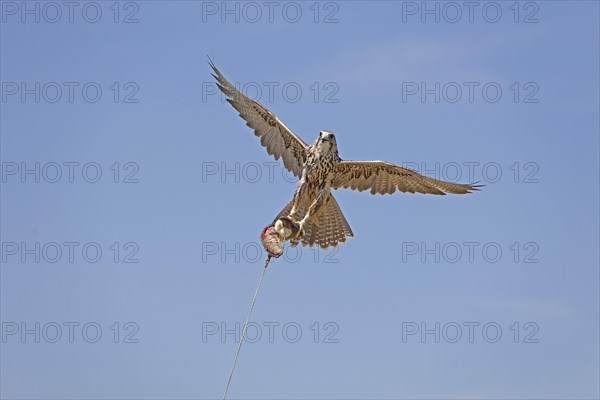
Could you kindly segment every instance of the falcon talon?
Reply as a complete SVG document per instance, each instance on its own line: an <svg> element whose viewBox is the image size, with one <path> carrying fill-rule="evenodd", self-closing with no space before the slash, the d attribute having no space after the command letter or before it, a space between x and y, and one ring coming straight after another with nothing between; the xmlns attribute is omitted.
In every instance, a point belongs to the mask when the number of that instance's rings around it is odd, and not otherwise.
<svg viewBox="0 0 600 400"><path fill-rule="evenodd" d="M305 226L305 222L303 219L298 225L298 234L297 232L298 237L304 237L305 235L304 224Z"/></svg>
<svg viewBox="0 0 600 400"><path fill-rule="evenodd" d="M279 235L281 240L283 241L287 240L291 238L296 239L300 237L298 234L300 231L298 223L289 217L285 216L278 218L275 222L275 228Z"/></svg>

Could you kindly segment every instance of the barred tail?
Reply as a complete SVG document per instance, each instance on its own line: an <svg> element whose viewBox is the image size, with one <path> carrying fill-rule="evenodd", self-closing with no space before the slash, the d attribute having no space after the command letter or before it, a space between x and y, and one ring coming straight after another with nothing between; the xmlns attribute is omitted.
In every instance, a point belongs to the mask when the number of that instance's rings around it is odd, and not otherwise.
<svg viewBox="0 0 600 400"><path fill-rule="evenodd" d="M336 246L341 242L345 242L347 237L353 237L354 235L347 221L332 194L329 194L325 204L320 212L312 217L304 226L305 234L302 238L289 241L294 247L301 241L302 245L307 246L314 246L315 244L325 249L331 246ZM276 220L281 217L288 216L294 201L290 201L277 216ZM303 218L310 204L300 204L297 215L299 219Z"/></svg>

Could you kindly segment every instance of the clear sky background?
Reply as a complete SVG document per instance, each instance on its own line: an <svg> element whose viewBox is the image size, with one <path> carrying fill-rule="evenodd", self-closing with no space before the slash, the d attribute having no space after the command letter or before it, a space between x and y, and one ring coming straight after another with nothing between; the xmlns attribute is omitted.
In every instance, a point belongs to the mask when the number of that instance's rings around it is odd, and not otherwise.
<svg viewBox="0 0 600 400"><path fill-rule="evenodd" d="M226 3L233 14L224 13L222 2L160 1L76 3L72 11L43 3L1 2L1 232L2 238L0 395L4 398L122 399L217 398L222 395L235 351L235 326L243 323L265 259L257 241L260 233L292 196L295 184L266 152L230 106L215 94L206 55L210 55L226 77L256 96L308 143L324 128L335 132L343 159L380 159L416 167L437 178L486 183L482 191L468 196L372 195L342 190L334 193L356 236L335 250L290 249L269 266L248 333L256 343L244 344L230 390L231 398L599 398L599 7L596 1L477 2L471 14L463 3L426 3L440 15L427 14L421 2L384 2L274 3L272 16L264 3ZM39 24L23 7L39 10Z"/></svg>

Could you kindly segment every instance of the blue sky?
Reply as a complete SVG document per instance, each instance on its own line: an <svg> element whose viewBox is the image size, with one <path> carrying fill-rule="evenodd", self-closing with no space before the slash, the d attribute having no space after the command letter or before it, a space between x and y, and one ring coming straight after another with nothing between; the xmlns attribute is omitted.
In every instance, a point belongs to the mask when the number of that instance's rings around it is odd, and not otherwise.
<svg viewBox="0 0 600 400"><path fill-rule="evenodd" d="M348 191L334 193L356 236L335 250L290 249L269 267L252 319L254 343L244 344L229 393L232 398L599 398L599 156L599 5L594 1L477 2L472 11L459 3L367 1L307 3L275 2L272 11L263 3L164 1L76 3L75 8L35 3L4 2L1 6L1 231L2 238L0 396L11 398L217 398L222 395L234 355L236 323L243 324L264 260L257 236L292 196L294 184L227 103L214 90L206 55L210 55L228 79L256 96L308 143L323 129L334 130L343 159L380 159L415 167L441 179L480 181L488 186L473 195L444 197L403 194L380 196Z"/></svg>

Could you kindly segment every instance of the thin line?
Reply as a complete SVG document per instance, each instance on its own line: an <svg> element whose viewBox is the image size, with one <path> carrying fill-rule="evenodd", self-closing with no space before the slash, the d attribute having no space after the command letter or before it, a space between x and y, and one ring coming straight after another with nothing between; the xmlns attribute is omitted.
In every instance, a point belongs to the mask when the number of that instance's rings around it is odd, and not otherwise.
<svg viewBox="0 0 600 400"><path fill-rule="evenodd" d="M226 400L227 395L237 361L242 345L244 341L246 331L259 291L268 265L272 256L268 255L259 281L254 296L247 318L243 328L242 333L240 340L231 370L226 387L223 397L223 400Z"/></svg>

